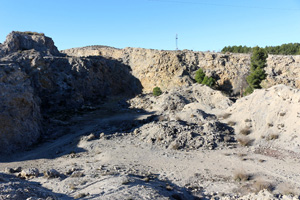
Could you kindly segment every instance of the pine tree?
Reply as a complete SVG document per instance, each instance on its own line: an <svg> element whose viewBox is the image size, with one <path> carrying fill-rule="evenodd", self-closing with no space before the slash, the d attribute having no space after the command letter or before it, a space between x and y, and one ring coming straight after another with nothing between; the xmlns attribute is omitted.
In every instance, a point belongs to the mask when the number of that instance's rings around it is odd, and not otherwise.
<svg viewBox="0 0 300 200"><path fill-rule="evenodd" d="M268 54L267 53L264 49L258 47L254 47L253 49L253 53L251 57L251 66L250 70L251 72L249 76L246 79L249 85L245 92L247 94L253 93L254 89L258 89L261 88L260 84L266 77L265 71L264 69L266 66Z"/></svg>

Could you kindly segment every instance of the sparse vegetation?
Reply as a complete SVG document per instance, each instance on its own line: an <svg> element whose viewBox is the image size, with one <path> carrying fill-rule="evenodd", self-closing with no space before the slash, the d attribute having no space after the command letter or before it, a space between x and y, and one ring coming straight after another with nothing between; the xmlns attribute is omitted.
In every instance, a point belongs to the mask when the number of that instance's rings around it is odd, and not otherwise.
<svg viewBox="0 0 300 200"><path fill-rule="evenodd" d="M214 86L215 84L215 79L211 77L206 76L202 69L201 68L197 70L195 75L195 79L197 82L197 83L209 86L210 87Z"/></svg>
<svg viewBox="0 0 300 200"><path fill-rule="evenodd" d="M237 171L234 175L234 177L233 177L235 181L240 182L244 182L250 180L250 178L251 176L245 172L243 171Z"/></svg>
<svg viewBox="0 0 300 200"><path fill-rule="evenodd" d="M174 150L178 150L180 147L180 145L176 143L173 145L172 146L173 151Z"/></svg>
<svg viewBox="0 0 300 200"><path fill-rule="evenodd" d="M256 180L253 185L255 192L258 193L260 191L266 189L264 190L272 191L273 187L273 186L270 182L259 179L260 180Z"/></svg>
<svg viewBox="0 0 300 200"><path fill-rule="evenodd" d="M279 138L279 134L271 134L269 135L268 135L266 139L269 140L275 140Z"/></svg>
<svg viewBox="0 0 300 200"><path fill-rule="evenodd" d="M70 185L69 183L69 188L72 190L76 190L77 188L72 182Z"/></svg>
<svg viewBox="0 0 300 200"><path fill-rule="evenodd" d="M240 130L240 134L243 135L247 136L247 134L248 136L251 132L250 128L246 127L247 128L242 128L244 129Z"/></svg>
<svg viewBox="0 0 300 200"><path fill-rule="evenodd" d="M237 139L237 140L241 146L251 146L253 142L253 140L246 136L239 136Z"/></svg>
<svg viewBox="0 0 300 200"><path fill-rule="evenodd" d="M205 74L201 68L197 70L195 75L195 79L197 82L198 83L202 83L203 80L205 76Z"/></svg>
<svg viewBox="0 0 300 200"><path fill-rule="evenodd" d="M280 115L281 116L285 116L286 113L285 112L281 112Z"/></svg>
<svg viewBox="0 0 300 200"><path fill-rule="evenodd" d="M89 195L85 193L80 193L78 194L73 198L78 199L80 199L85 197Z"/></svg>
<svg viewBox="0 0 300 200"><path fill-rule="evenodd" d="M236 125L236 122L232 121L228 121L230 122L226 123L230 126L232 126Z"/></svg>
<svg viewBox="0 0 300 200"><path fill-rule="evenodd" d="M267 125L269 128L275 126L271 123L267 123Z"/></svg>
<svg viewBox="0 0 300 200"><path fill-rule="evenodd" d="M45 36L45 34L43 33L34 32L30 31L21 32L19 31L15 31L16 33L23 34L32 35L36 35Z"/></svg>
<svg viewBox="0 0 300 200"><path fill-rule="evenodd" d="M224 114L219 116L220 118L225 119L229 118L231 115L230 113L226 113Z"/></svg>
<svg viewBox="0 0 300 200"><path fill-rule="evenodd" d="M154 88L153 89L153 95L156 96L160 96L162 93L161 89L159 88L161 87L156 87Z"/></svg>

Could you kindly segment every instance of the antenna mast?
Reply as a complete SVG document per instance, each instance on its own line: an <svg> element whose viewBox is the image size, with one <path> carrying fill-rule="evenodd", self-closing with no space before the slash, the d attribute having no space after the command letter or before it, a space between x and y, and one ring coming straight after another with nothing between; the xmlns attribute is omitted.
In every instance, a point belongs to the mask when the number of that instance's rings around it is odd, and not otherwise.
<svg viewBox="0 0 300 200"><path fill-rule="evenodd" d="M178 50L178 34L176 34L176 50Z"/></svg>

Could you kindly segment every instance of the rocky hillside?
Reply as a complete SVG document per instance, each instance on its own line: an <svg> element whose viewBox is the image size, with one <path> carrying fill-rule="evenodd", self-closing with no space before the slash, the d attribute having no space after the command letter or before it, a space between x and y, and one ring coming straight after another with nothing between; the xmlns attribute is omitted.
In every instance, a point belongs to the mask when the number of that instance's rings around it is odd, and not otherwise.
<svg viewBox="0 0 300 200"><path fill-rule="evenodd" d="M198 68L203 68L208 76L212 76L217 79L218 89L222 90L230 94L239 94L241 87L245 87L246 83L245 78L249 73L250 59L250 55L244 54L226 54L206 52L195 52L186 50L180 51L166 51L137 48L129 48L119 49L102 46L89 46L91 47L75 48L62 51L71 56L101 56L118 60L132 68L134 74L141 82L145 92L150 92L156 86L160 87L164 90L169 90L175 86L188 85L192 85L195 72ZM300 88L300 56L277 56L269 55L267 71L267 79L264 83L264 87L270 87L277 84L285 84L294 87Z"/></svg>
<svg viewBox="0 0 300 200"><path fill-rule="evenodd" d="M139 81L130 74L130 67L115 60L111 60L101 57L80 58L70 57L60 53L54 45L52 39L40 34L32 34L17 32L13 32L8 35L6 40L0 47L0 87L1 91L0 136L0 152L9 152L15 149L30 145L38 139L41 133L46 132L50 128L44 125L48 123L49 114L62 111L78 109L87 105L93 105L109 96L120 95L130 97L141 92L141 86Z"/></svg>

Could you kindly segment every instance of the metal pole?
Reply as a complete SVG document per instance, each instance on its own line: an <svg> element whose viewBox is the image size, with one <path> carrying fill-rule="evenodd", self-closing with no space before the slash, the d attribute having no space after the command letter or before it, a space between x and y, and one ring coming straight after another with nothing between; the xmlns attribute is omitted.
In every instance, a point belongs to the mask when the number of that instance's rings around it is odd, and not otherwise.
<svg viewBox="0 0 300 200"><path fill-rule="evenodd" d="M178 34L176 34L176 50L178 50Z"/></svg>

